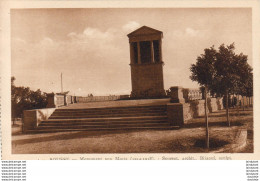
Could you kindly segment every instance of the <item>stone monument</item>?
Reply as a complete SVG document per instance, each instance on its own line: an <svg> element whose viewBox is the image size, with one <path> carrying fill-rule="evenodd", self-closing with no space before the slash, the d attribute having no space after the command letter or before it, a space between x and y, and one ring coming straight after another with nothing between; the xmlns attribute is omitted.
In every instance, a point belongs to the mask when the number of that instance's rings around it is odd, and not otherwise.
<svg viewBox="0 0 260 181"><path fill-rule="evenodd" d="M163 32L154 29L146 26L140 28L127 35L129 39L130 49L130 55L131 77L132 87L131 98L163 98L167 94L165 94L163 78L163 66L164 64L162 58L162 44Z"/></svg>

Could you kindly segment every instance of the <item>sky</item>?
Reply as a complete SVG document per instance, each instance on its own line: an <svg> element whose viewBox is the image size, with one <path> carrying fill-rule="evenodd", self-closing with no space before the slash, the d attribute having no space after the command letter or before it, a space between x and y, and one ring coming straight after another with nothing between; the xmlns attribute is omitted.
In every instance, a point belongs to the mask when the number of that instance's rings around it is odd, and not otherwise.
<svg viewBox="0 0 260 181"><path fill-rule="evenodd" d="M93 8L91 9L12 9L11 14L11 74L16 78L15 85L29 87L33 90L39 89L48 93L61 91L61 72L63 76L63 91L70 91L71 95L85 96L89 94L98 95L130 94L131 90L130 58L129 45L127 34L145 25L163 32L162 49L163 60L165 64L163 68L164 76L164 86L166 90L173 86L181 86L187 88L198 88L198 83L190 81L190 65L195 63L198 56L203 53L205 48L209 48L213 45L217 48L222 44L228 45L235 42L236 52L248 55L248 63L252 66L252 14L250 8L162 8L147 8L131 9L119 8L111 9Z"/></svg>

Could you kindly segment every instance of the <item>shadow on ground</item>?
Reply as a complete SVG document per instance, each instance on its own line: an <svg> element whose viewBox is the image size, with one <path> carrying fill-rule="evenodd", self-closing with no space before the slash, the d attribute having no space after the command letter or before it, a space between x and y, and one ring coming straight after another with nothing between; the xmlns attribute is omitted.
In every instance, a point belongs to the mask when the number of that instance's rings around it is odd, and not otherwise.
<svg viewBox="0 0 260 181"><path fill-rule="evenodd" d="M194 128L201 127L205 127L205 123L203 122L192 122L194 123L190 123L183 126L183 128ZM227 127L228 125L229 124L225 121L226 122L221 122L215 121L217 122L210 122L209 120L209 127ZM231 121L231 127L234 126L245 126L243 125L245 124L240 121Z"/></svg>
<svg viewBox="0 0 260 181"><path fill-rule="evenodd" d="M16 140L12 141L13 144L17 144L21 145L24 144L35 143L51 141L66 140L73 139L90 138L94 138L102 136L112 135L117 134L129 134L135 132L142 132L145 130L114 130L112 131L92 131L88 132L84 131L76 132L69 132L59 133L51 136L47 136L48 134L49 133L44 133L44 136L40 137L36 137L24 139ZM35 135L40 135L38 134L32 134Z"/></svg>
<svg viewBox="0 0 260 181"><path fill-rule="evenodd" d="M251 115L251 113L229 113L229 116L247 116ZM212 113L208 116L211 117L222 117L226 115L216 113ZM196 118L203 118L206 116L199 116Z"/></svg>
<svg viewBox="0 0 260 181"><path fill-rule="evenodd" d="M225 140L223 140L211 138L209 141L209 145L210 149L216 149L224 146L228 144L229 144L231 143ZM200 139L196 141L194 145L196 147L203 148L207 147L206 146L205 142L206 143L205 139Z"/></svg>

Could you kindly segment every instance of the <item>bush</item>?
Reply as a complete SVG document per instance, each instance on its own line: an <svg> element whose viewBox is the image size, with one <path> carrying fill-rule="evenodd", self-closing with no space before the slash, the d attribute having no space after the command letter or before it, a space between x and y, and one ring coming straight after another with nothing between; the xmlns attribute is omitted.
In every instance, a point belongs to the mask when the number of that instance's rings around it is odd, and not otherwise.
<svg viewBox="0 0 260 181"><path fill-rule="evenodd" d="M14 84L15 79L13 76L11 79L11 98L12 110L11 108L12 114L12 118L17 118L17 117L21 118L24 110L36 109L45 108L47 104L47 97L46 93L41 92L40 88L36 91L32 91L29 87L16 87Z"/></svg>

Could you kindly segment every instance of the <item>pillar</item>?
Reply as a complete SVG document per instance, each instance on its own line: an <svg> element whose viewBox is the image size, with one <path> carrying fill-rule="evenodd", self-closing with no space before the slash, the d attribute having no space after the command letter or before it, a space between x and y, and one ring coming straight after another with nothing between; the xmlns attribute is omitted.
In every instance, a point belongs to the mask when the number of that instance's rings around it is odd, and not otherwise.
<svg viewBox="0 0 260 181"><path fill-rule="evenodd" d="M129 63L134 64L134 59L133 46L131 42L129 43L130 47L130 60L131 62Z"/></svg>
<svg viewBox="0 0 260 181"><path fill-rule="evenodd" d="M45 107L50 108L56 108L57 107L56 98L54 93L49 93L51 94L47 94L47 106Z"/></svg>
<svg viewBox="0 0 260 181"><path fill-rule="evenodd" d="M154 59L154 52L153 41L150 41L151 53L151 62L154 63L155 62Z"/></svg>
<svg viewBox="0 0 260 181"><path fill-rule="evenodd" d="M141 64L141 55L140 46L140 42L137 42L138 54L138 64Z"/></svg>
<svg viewBox="0 0 260 181"><path fill-rule="evenodd" d="M162 40L159 40L159 55L160 59L159 62L163 62L162 57Z"/></svg>
<svg viewBox="0 0 260 181"><path fill-rule="evenodd" d="M174 86L176 87L172 87L170 88L171 92L170 94L171 96L171 103L185 103L185 99L183 97L183 88L179 86Z"/></svg>
<svg viewBox="0 0 260 181"><path fill-rule="evenodd" d="M183 94L183 98L185 101L186 102L190 101L189 100L189 93L193 91L191 89L190 91L187 87L186 89L182 89L183 91L182 90Z"/></svg>

